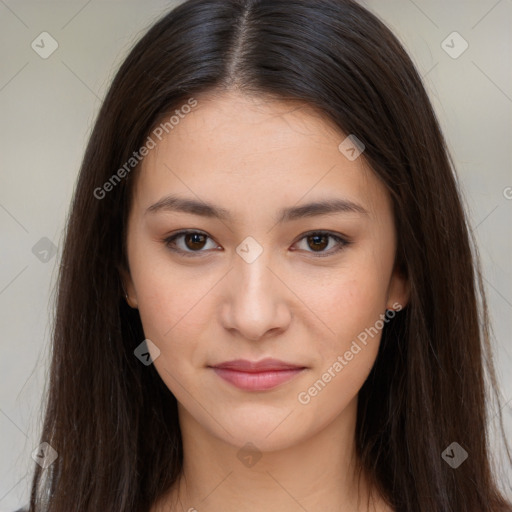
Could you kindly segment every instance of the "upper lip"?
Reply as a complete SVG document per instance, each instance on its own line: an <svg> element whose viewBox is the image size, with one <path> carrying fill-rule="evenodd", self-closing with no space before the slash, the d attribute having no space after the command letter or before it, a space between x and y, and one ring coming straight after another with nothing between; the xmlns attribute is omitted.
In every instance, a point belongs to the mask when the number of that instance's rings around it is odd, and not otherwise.
<svg viewBox="0 0 512 512"><path fill-rule="evenodd" d="M259 361L252 361L241 359L233 360L214 365L211 367L223 369L229 369L242 372L255 373L269 371L273 371L301 369L306 367L270 358L267 358Z"/></svg>

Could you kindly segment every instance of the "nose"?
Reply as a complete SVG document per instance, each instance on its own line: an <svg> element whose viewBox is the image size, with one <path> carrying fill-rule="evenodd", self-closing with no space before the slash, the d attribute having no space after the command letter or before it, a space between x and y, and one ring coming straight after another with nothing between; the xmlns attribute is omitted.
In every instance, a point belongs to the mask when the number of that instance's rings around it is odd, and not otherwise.
<svg viewBox="0 0 512 512"><path fill-rule="evenodd" d="M235 258L234 267L228 275L227 291L224 307L222 311L222 321L225 328L231 331L237 331L241 338L256 341L286 330L293 316L290 308L289 299L293 294L287 287L284 281L276 270L272 269L267 253L264 251L258 258L250 263L239 257Z"/></svg>

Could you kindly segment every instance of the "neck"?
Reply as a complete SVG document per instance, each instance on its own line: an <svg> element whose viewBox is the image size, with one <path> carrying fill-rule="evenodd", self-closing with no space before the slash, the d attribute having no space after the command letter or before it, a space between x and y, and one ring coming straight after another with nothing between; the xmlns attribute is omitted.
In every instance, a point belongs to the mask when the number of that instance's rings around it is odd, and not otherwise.
<svg viewBox="0 0 512 512"><path fill-rule="evenodd" d="M382 511L387 510L382 501L371 498L368 483L363 472L359 472L355 448L355 424L357 404L357 398L334 420L327 418L325 427L313 436L298 443L272 451L254 452L242 449L212 435L193 419L183 408L179 409L180 425L183 435L184 462L181 476L164 499L162 508L155 508L154 512L180 512L239 511L254 512L264 510L278 510L282 512L289 512L321 510L325 512L338 511L356 512L369 510Z"/></svg>

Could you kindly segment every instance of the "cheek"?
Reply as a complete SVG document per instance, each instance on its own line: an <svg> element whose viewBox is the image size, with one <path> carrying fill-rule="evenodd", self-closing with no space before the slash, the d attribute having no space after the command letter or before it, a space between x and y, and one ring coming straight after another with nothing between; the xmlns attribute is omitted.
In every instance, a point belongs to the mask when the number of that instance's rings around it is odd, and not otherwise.
<svg viewBox="0 0 512 512"><path fill-rule="evenodd" d="M132 277L136 287L138 307L145 333L148 337L152 336L166 344L168 339L176 338L176 333L186 326L187 330L186 338L190 339L195 331L195 325L200 324L208 302L207 297L215 283L215 276L208 272L200 273L192 266L178 266L172 263L172 259L163 246L156 246L154 241L150 240L139 244L133 254L133 263L131 262Z"/></svg>
<svg viewBox="0 0 512 512"><path fill-rule="evenodd" d="M138 295L139 303L139 311L145 335L157 344L161 351L174 356L188 348L189 352L194 346L194 340L199 339L204 320L208 315L206 309L208 305L205 292L201 289L197 289L193 292L181 293L173 287L167 288L161 280L152 285L148 282L147 294L143 292Z"/></svg>
<svg viewBox="0 0 512 512"><path fill-rule="evenodd" d="M203 279L193 279L190 275L171 269L169 264L163 264L156 258L148 257L142 260L145 264L133 265L132 273L136 288L138 308L145 336L155 344L160 351L160 356L155 361L155 366L164 380L163 365L173 374L176 370L172 362L177 361L186 365L192 358L194 348L194 340L199 339L199 330L204 316L207 303L206 296L211 286Z"/></svg>
<svg viewBox="0 0 512 512"><path fill-rule="evenodd" d="M330 278L323 283L322 292L315 294L316 302L314 309L334 333L330 332L327 336L318 338L317 352L319 361L298 398L307 411L307 418L315 418L318 423L327 423L343 410L356 396L369 374L377 356L383 327L387 324L382 320L386 305L388 278L385 258L382 254L379 262L370 251L365 254L361 252L349 263L339 272L331 274Z"/></svg>
<svg viewBox="0 0 512 512"><path fill-rule="evenodd" d="M317 325L315 331L321 330L325 335L318 337L318 343L316 347L324 363L329 358L344 352L350 348L351 342L367 329L375 325L385 310L387 282L381 268L370 262L365 263L365 258L358 257L359 261L357 265L347 264L347 266L337 271L332 271L325 275L325 279L317 279L316 282L310 281L303 281L303 287L299 295L306 298L305 302L310 310L314 312Z"/></svg>
<svg viewBox="0 0 512 512"><path fill-rule="evenodd" d="M153 364L161 379L178 400L187 403L190 398L189 394L196 395L195 380L198 367L204 357L196 340L201 340L202 318L208 317L205 312L206 302L205 293L209 288L204 289L202 285L192 287L184 294L179 278L157 275L153 272L148 272L147 278L138 290L139 310L145 336L157 346L160 352Z"/></svg>
<svg viewBox="0 0 512 512"><path fill-rule="evenodd" d="M345 409L355 398L368 376L375 362L378 352L383 327L385 323L381 320L385 307L385 288L381 285L376 272L372 274L367 271L358 275L352 274L350 278L337 278L326 289L326 296L323 300L324 308L322 318L334 333L317 338L318 342L315 347L317 362L311 374L297 394L297 401L304 408L302 418L305 424L310 421L310 427L315 428L319 425L326 425Z"/></svg>

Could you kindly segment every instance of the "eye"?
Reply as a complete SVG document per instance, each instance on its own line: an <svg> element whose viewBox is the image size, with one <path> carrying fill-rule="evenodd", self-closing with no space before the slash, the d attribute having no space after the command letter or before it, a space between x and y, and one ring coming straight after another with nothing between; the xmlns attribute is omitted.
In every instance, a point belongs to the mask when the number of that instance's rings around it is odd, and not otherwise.
<svg viewBox="0 0 512 512"><path fill-rule="evenodd" d="M165 244L171 251L179 253L185 256L199 256L201 252L206 252L207 244L207 240L211 238L204 233L199 231L188 230L179 232L163 240ZM322 257L328 256L338 252L351 243L351 242L345 239L340 236L327 231L314 231L304 234L298 241L306 240L306 246L314 250L304 249L308 252L314 253L315 256ZM334 247L331 246L330 250L325 250L329 245L330 240L334 241ZM180 240L185 244L180 247L177 241ZM209 249L219 249L215 245Z"/></svg>
<svg viewBox="0 0 512 512"><path fill-rule="evenodd" d="M205 243L209 236L199 231L182 231L165 239L164 243L171 251L181 253L186 256L196 256L198 252L206 252L201 250L205 247ZM175 241L183 237L184 247L177 247L177 242Z"/></svg>
<svg viewBox="0 0 512 512"><path fill-rule="evenodd" d="M299 241L305 240L307 247L314 249L311 251L305 250L308 252L312 252L315 256L322 257L326 257L338 252L351 243L351 242L343 238L342 237L326 231L313 231L305 234ZM334 249L332 248L328 251L323 250L329 246L329 239L334 240Z"/></svg>

